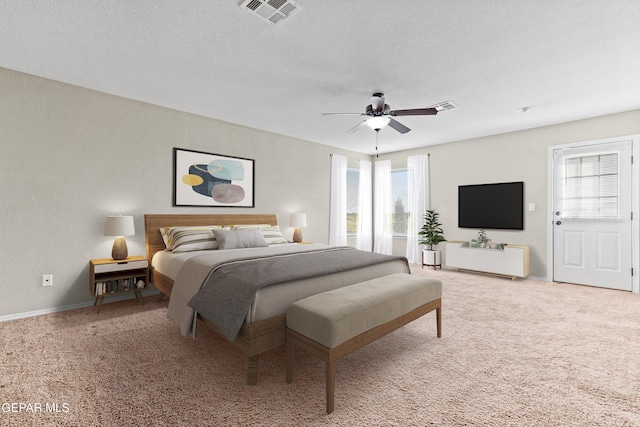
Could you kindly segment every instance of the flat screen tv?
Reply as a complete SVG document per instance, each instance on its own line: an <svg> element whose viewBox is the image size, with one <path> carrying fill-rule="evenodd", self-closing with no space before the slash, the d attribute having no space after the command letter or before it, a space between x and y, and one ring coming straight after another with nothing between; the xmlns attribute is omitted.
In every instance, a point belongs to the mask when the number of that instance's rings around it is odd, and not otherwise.
<svg viewBox="0 0 640 427"><path fill-rule="evenodd" d="M460 185L458 193L458 226L462 228L524 230L524 182L510 182L508 183L500 183L473 185Z"/></svg>

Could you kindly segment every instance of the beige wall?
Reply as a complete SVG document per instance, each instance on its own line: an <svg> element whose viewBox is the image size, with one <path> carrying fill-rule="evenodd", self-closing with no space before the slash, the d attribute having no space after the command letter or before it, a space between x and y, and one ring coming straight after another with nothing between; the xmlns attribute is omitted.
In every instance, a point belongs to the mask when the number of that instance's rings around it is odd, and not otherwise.
<svg viewBox="0 0 640 427"><path fill-rule="evenodd" d="M1 184L0 226L2 230L0 289L0 317L91 302L88 283L88 263L90 258L109 257L113 238L102 236L105 217L110 214L134 215L137 235L127 238L130 254L144 254L143 213L276 213L286 237L291 238L293 231L288 225L289 212L307 212L309 226L303 230L305 241L328 242L330 152L358 158L370 157L317 144L155 106L27 75L0 68L0 168ZM172 147L177 147L255 159L255 208L172 208ZM41 274L54 273L54 287L41 288Z"/></svg>
<svg viewBox="0 0 640 427"><path fill-rule="evenodd" d="M640 133L640 110L628 112L522 131L427 147L423 149L392 153L379 158L402 158L413 154L430 153L431 207L439 212L446 239L466 241L476 237L478 230L457 228L457 190L459 185L519 181L525 181L525 231L506 231L488 230L487 234L493 241L531 246L531 275L545 279L549 273L547 267L547 159L549 146ZM404 240L398 239L393 249L399 254L404 254ZM527 209L529 203L536 203L536 211L530 213Z"/></svg>

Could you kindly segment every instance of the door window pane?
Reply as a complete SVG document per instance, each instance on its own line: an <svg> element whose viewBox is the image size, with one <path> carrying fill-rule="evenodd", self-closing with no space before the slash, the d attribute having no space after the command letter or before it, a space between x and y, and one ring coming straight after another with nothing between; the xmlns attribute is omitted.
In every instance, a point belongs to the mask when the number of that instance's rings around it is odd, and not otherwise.
<svg viewBox="0 0 640 427"><path fill-rule="evenodd" d="M618 194L619 190L618 163L618 153L613 153L568 157L564 161L564 183L561 197L564 217L575 218L619 218L619 205Z"/></svg>
<svg viewBox="0 0 640 427"><path fill-rule="evenodd" d="M610 154L602 155L600 157L600 174L611 174L618 175L618 155L614 153Z"/></svg>
<svg viewBox="0 0 640 427"><path fill-rule="evenodd" d="M618 191L618 182L617 175L605 175L600 178L599 195L601 197L617 197Z"/></svg>
<svg viewBox="0 0 640 427"><path fill-rule="evenodd" d="M580 176L598 176L598 168L599 156L589 156L585 157L580 157L581 162L580 169Z"/></svg>

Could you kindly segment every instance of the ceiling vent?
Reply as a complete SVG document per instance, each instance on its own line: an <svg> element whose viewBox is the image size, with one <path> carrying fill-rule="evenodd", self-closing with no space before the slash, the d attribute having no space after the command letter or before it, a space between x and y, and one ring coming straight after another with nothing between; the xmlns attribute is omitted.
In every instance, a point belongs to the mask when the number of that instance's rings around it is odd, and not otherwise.
<svg viewBox="0 0 640 427"><path fill-rule="evenodd" d="M449 101L445 101L431 106L428 108L437 108L435 109L439 111L437 112L445 111L457 108L457 106L451 102Z"/></svg>
<svg viewBox="0 0 640 427"><path fill-rule="evenodd" d="M246 0L242 2L241 7L250 13L272 24L279 25L281 24L297 12L301 7L301 5L291 0Z"/></svg>

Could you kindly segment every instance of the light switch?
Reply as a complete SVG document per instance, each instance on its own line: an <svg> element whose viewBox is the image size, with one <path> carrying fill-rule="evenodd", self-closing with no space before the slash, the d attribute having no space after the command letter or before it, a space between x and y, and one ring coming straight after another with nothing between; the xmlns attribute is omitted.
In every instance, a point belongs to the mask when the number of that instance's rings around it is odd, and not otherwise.
<svg viewBox="0 0 640 427"><path fill-rule="evenodd" d="M528 209L530 212L534 212L536 209L536 204L534 203L529 203Z"/></svg>

